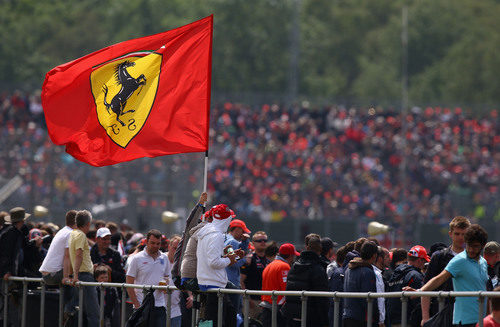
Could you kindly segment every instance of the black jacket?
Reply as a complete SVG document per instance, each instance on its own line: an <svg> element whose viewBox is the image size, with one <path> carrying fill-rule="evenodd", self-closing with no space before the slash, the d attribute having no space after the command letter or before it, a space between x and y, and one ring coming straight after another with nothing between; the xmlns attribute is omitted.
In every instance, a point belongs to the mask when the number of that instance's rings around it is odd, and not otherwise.
<svg viewBox="0 0 500 327"><path fill-rule="evenodd" d="M288 274L286 291L328 291L328 280L326 272L326 265L319 255L311 251L303 251L300 255L297 260L292 266ZM328 298L318 297L309 297L307 303L307 326L328 326L328 307L329 305ZM285 316L292 318L296 318L300 319L301 315L301 300L300 296L287 296L283 309Z"/></svg>
<svg viewBox="0 0 500 327"><path fill-rule="evenodd" d="M408 286L417 289L423 286L423 275L418 268L407 264L402 264L397 266L392 276L388 282L388 287L387 292L401 292L403 287ZM387 314L392 324L401 324L401 313L402 307L400 298L387 298ZM409 299L408 304L408 317L410 317L412 313L420 303L420 301L417 297L416 299Z"/></svg>
<svg viewBox="0 0 500 327"><path fill-rule="evenodd" d="M150 322L152 311L155 305L154 290L150 288L147 292L140 307L133 311L126 323L126 327L146 327L150 325Z"/></svg>
<svg viewBox="0 0 500 327"><path fill-rule="evenodd" d="M38 271L48 251L42 246L40 248L36 246L34 242L28 242L24 249L24 254L23 265L24 275L28 277L42 277L42 274Z"/></svg>
<svg viewBox="0 0 500 327"><path fill-rule="evenodd" d="M7 272L14 276L22 276L23 274L22 263L23 265L23 248L25 244L25 237L24 233L13 225L11 225L2 231L0 242L0 276L3 277Z"/></svg>
<svg viewBox="0 0 500 327"><path fill-rule="evenodd" d="M99 253L98 246L96 243L91 249L90 252L91 259L94 264L103 264L108 265L112 269L111 276L111 282L116 283L121 283L125 282L125 272L122 265L122 260L119 252L110 248L107 249L105 256L101 256Z"/></svg>
<svg viewBox="0 0 500 327"><path fill-rule="evenodd" d="M451 246L444 249L436 252L433 254L429 263L426 273L424 277L424 284L434 277L438 275L442 272L449 262L454 256L451 250ZM447 281L434 290L437 291L453 291L453 287L452 278L449 278ZM430 315L431 317L439 311L439 306L438 302L436 298L431 298ZM445 299L446 303L450 301L449 299Z"/></svg>
<svg viewBox="0 0 500 327"><path fill-rule="evenodd" d="M350 261L345 272L344 283L344 292L377 292L376 285L376 277L372 265L362 260L359 256ZM366 299L356 298L345 298L344 303L343 318L349 318L364 322L367 321L367 303ZM378 323L379 318L378 305L373 305L373 316L372 316L374 324Z"/></svg>

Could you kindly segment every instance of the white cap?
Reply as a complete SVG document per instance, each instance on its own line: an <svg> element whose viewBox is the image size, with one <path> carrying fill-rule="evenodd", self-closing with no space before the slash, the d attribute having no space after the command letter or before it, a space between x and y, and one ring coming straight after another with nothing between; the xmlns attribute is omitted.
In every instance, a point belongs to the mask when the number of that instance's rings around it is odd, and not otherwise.
<svg viewBox="0 0 500 327"><path fill-rule="evenodd" d="M97 229L96 237L99 238L101 237L102 238L108 235L111 235L111 233L109 229L105 227L104 227Z"/></svg>

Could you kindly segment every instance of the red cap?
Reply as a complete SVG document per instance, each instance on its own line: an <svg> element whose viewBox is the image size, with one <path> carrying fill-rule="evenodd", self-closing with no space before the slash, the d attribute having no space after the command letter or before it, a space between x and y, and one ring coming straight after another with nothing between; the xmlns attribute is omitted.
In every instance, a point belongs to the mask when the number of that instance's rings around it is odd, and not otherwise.
<svg viewBox="0 0 500 327"><path fill-rule="evenodd" d="M234 211L230 209L227 205L223 204L219 204L215 206L214 206L208 211L203 215L205 219L210 216L216 219L222 220L228 218L228 217L232 218L236 217Z"/></svg>
<svg viewBox="0 0 500 327"><path fill-rule="evenodd" d="M289 243L284 243L286 244L281 245L279 249L279 253L285 255L293 255L298 256L301 254L297 252L293 244Z"/></svg>
<svg viewBox="0 0 500 327"><path fill-rule="evenodd" d="M430 261L430 257L428 255L426 250L423 246L417 245L416 245L409 250L408 255L414 257L422 258L426 260L428 262Z"/></svg>
<svg viewBox="0 0 500 327"><path fill-rule="evenodd" d="M250 231L246 226L246 225L243 221L238 219L235 219L231 221L229 226L230 228L235 227L241 227L245 234L246 233L250 233Z"/></svg>

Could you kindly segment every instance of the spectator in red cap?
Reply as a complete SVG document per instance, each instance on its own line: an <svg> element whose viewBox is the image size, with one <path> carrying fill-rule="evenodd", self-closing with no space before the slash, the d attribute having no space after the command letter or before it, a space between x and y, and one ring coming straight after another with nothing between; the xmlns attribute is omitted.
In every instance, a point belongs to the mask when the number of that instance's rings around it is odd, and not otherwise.
<svg viewBox="0 0 500 327"><path fill-rule="evenodd" d="M247 254L250 235L250 231L242 220L234 219L230 222L229 231L226 237L224 244L227 249L231 251L235 251L241 249L245 255ZM247 262L243 254L235 264L226 267L227 276L229 281L232 285L230 286L240 290L240 268ZM239 294L231 294L230 297L234 307L239 313L241 307L240 303L241 297Z"/></svg>
<svg viewBox="0 0 500 327"><path fill-rule="evenodd" d="M397 266L388 283L388 292L400 292L404 287L408 286L417 289L422 286L424 277L422 271L426 262L431 261L424 246L417 245L410 249L407 255L407 263L404 263ZM401 326L401 299L389 298L387 301L387 316L391 323L391 326ZM421 316L413 311L419 306L420 301L417 297L416 299L410 299L408 303L408 308L409 326L420 326Z"/></svg>
<svg viewBox="0 0 500 327"><path fill-rule="evenodd" d="M278 291L282 291L286 290L286 285L288 273L291 265L294 261L296 256L300 255L295 249L294 244L286 243L279 247L279 253L276 257L264 270L262 276L262 290L269 291L275 290ZM270 327L272 324L272 300L270 295L263 295L260 305L263 309L260 318L263 327ZM281 314L280 310L285 301L284 296L278 296L277 301L278 308L277 323L277 327L284 327L286 323L285 319Z"/></svg>

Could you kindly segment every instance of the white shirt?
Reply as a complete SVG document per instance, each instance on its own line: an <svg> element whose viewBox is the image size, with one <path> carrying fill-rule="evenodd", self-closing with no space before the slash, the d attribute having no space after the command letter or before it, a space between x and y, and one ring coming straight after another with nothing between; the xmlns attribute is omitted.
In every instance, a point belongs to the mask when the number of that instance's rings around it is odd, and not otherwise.
<svg viewBox="0 0 500 327"><path fill-rule="evenodd" d="M372 265L373 268L375 273L376 279L376 285L377 293L383 293L385 290L382 274L380 269L374 265ZM377 298L379 313L379 322L382 323L385 321L385 299L383 298Z"/></svg>
<svg viewBox="0 0 500 327"><path fill-rule="evenodd" d="M69 244L68 245L70 234L73 229L67 226L66 226L60 230L59 230L53 239L50 245L46 256L39 270L41 272L55 273L63 269L64 253L66 248L68 248Z"/></svg>
<svg viewBox="0 0 500 327"><path fill-rule="evenodd" d="M135 278L134 284L149 285L158 285L163 278L167 276L170 281L170 273L171 267L167 255L159 251L159 255L155 261L147 252L145 247L144 250L138 253L132 257L127 271L127 275ZM154 293L155 303L155 307L166 306L166 296L162 291L156 290ZM141 304L144 296L142 289L134 289L138 300Z"/></svg>

